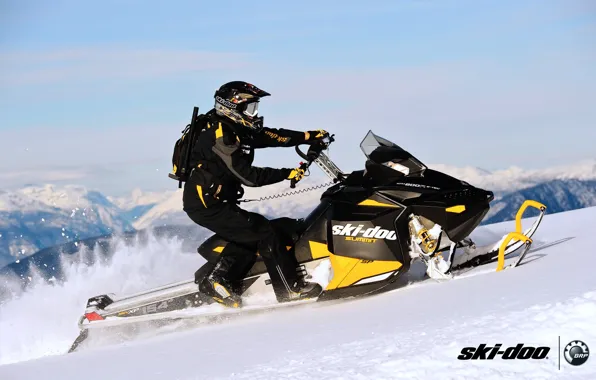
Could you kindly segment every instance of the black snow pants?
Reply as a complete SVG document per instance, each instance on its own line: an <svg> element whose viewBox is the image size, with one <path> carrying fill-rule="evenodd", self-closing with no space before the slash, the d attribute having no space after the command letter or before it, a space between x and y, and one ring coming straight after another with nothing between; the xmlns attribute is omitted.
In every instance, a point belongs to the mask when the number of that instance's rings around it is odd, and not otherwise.
<svg viewBox="0 0 596 380"><path fill-rule="evenodd" d="M288 252L285 246L281 231L275 229L271 221L260 214L244 210L234 203L228 202L221 202L204 209L196 209L186 211L191 220L226 239L228 243L220 255L220 261L224 261L221 266L227 270L223 277L232 283L239 283L250 270L256 261L258 253L262 257L268 271L274 291L278 301L282 302L286 300L289 294L289 290L294 286L298 279L297 269L298 265L296 258L292 250Z"/></svg>

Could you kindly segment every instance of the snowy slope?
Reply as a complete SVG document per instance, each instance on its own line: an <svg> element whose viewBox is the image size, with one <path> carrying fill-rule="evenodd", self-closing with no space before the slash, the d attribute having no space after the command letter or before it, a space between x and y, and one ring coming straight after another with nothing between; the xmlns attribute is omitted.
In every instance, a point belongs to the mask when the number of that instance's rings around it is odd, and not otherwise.
<svg viewBox="0 0 596 380"><path fill-rule="evenodd" d="M84 187L71 185L65 186L46 185L41 187L30 186L11 192L0 192L0 267L9 262L24 258L34 253L40 249L61 243L116 232L120 232L134 229L130 223L121 216L122 211L99 192L89 190Z"/></svg>
<svg viewBox="0 0 596 380"><path fill-rule="evenodd" d="M62 355L76 335L75 323L88 296L105 292L126 293L188 278L202 261L199 257L179 254L177 243L157 239L144 249L122 248L111 262L89 268L77 263L69 265L65 282L58 286L39 284L19 298L4 302L0 309L0 378L17 380L38 378L75 379L339 379L476 379L529 378L596 379L596 358L592 357L581 367L573 367L564 361L559 346L578 339L584 341L593 352L596 344L596 278L593 274L593 252L589 249L596 226L596 207L546 216L535 238L535 244L522 267L494 273L495 263L467 272L462 278L443 283L424 281L374 297L337 303L323 303L222 321L217 324L153 335L147 331L143 339ZM463 347L482 344L514 346L518 343L551 347L546 360L525 360L459 361L457 357ZM514 227L512 222L480 227L472 236L480 243L489 242Z"/></svg>

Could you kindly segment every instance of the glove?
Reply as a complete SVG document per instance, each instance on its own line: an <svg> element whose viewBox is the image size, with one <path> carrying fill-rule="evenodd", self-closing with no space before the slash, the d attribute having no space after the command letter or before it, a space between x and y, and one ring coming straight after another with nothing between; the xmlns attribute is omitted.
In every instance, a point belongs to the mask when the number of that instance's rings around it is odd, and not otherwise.
<svg viewBox="0 0 596 380"><path fill-rule="evenodd" d="M295 169L292 169L290 173L287 178L287 179L291 181L291 188L294 188L296 183L303 179L305 175L305 170L304 168L305 164L302 164L301 166Z"/></svg>
<svg viewBox="0 0 596 380"><path fill-rule="evenodd" d="M288 179L290 180L295 179L296 181L297 182L301 180L304 176L305 174L305 170L299 167L297 168L292 170L287 178Z"/></svg>
<svg viewBox="0 0 596 380"><path fill-rule="evenodd" d="M322 130L309 131L305 132L305 141L309 142L313 142L324 139L325 138L329 136L329 133L327 131L320 129Z"/></svg>

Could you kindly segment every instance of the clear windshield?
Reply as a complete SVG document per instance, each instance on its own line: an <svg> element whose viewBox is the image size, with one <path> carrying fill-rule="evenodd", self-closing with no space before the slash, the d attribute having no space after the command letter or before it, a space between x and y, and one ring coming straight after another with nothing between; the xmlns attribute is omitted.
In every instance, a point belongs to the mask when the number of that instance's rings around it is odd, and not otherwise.
<svg viewBox="0 0 596 380"><path fill-rule="evenodd" d="M369 131L359 146L367 158L370 159L370 154L376 149L381 146L401 148L392 142L388 140L376 135L371 131Z"/></svg>
<svg viewBox="0 0 596 380"><path fill-rule="evenodd" d="M376 135L370 130L362 141L360 147L365 156L370 160L380 165L383 165L407 175L411 175L422 171L427 168L425 165L408 152L394 143L386 139Z"/></svg>

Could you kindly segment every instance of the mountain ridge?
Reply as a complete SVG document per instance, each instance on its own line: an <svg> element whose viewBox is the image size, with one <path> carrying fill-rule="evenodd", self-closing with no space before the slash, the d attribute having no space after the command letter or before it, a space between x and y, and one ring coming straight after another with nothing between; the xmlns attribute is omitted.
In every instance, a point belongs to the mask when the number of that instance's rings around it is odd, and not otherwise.
<svg viewBox="0 0 596 380"><path fill-rule="evenodd" d="M89 190L82 186L72 185L61 186L46 185L42 186L27 186L16 191L0 193L0 267L11 261L18 260L36 252L40 249L55 245L60 242L67 242L110 233L134 230L132 223L121 216L122 210L109 201L102 193L94 190Z"/></svg>

